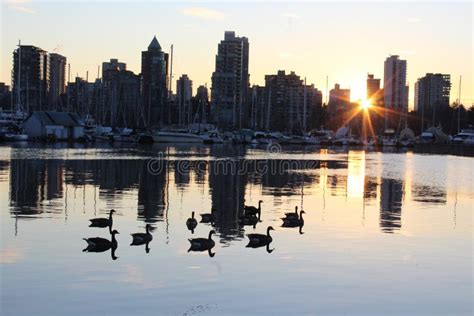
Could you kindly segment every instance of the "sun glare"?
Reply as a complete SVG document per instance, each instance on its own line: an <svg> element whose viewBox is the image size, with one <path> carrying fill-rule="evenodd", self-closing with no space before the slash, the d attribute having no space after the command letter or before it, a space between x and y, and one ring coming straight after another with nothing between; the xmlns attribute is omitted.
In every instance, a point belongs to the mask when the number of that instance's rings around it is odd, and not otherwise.
<svg viewBox="0 0 474 316"><path fill-rule="evenodd" d="M371 103L370 100L364 99L366 100L362 100L360 103L361 110L362 109L367 110L371 107Z"/></svg>

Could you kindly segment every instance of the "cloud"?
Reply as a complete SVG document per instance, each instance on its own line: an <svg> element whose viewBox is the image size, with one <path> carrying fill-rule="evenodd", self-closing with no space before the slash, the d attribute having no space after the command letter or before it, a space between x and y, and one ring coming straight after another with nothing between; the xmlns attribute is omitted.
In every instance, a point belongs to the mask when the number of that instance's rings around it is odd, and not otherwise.
<svg viewBox="0 0 474 316"><path fill-rule="evenodd" d="M224 19L225 16L223 12L202 7L190 7L186 8L183 8L181 11L182 14L188 16L194 17L206 20L220 20Z"/></svg>
<svg viewBox="0 0 474 316"><path fill-rule="evenodd" d="M24 13L32 14L37 13L30 7L31 1L29 0L7 0L6 3L8 8L11 10Z"/></svg>

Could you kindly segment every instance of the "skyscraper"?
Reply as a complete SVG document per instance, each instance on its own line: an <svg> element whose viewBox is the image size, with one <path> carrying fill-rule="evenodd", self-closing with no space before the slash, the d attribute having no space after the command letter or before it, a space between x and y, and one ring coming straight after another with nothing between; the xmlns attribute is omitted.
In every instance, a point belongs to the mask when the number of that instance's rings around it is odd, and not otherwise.
<svg viewBox="0 0 474 316"><path fill-rule="evenodd" d="M252 116L250 120L253 126L261 129L294 133L301 134L308 131L316 126L315 114L322 105L322 93L312 85L305 85L305 81L293 72L286 74L284 70L279 70L276 75L265 75L265 81L264 98L258 98L259 89L254 86L252 97Z"/></svg>
<svg viewBox="0 0 474 316"><path fill-rule="evenodd" d="M158 41L155 36L149 45L147 51L142 51L142 62L141 66L142 84L142 93L145 123L147 127L164 124L166 118L168 89L167 85L168 69L168 54L164 53Z"/></svg>
<svg viewBox="0 0 474 316"><path fill-rule="evenodd" d="M20 45L13 53L13 76L12 80L14 97L14 104L21 107L23 111L30 113L34 111L45 110L48 103L49 85L49 56L46 51L34 46L26 45Z"/></svg>
<svg viewBox="0 0 474 316"><path fill-rule="evenodd" d="M374 103L378 103L376 101L380 99L380 83L381 79L376 79L373 74L368 74L367 77L367 86L366 91L367 93L366 98Z"/></svg>
<svg viewBox="0 0 474 316"><path fill-rule="evenodd" d="M120 63L118 59L110 59L110 61L108 62L103 62L102 65L102 76L103 80L107 80L107 77L109 73L113 73L117 71L123 71L127 70L126 65L126 63L121 62Z"/></svg>
<svg viewBox="0 0 474 316"><path fill-rule="evenodd" d="M386 128L397 128L400 123L400 115L407 113L408 107L408 88L406 84L407 68L407 64L406 60L401 60L398 55L392 55L385 60L384 67L384 96L385 120Z"/></svg>
<svg viewBox="0 0 474 316"><path fill-rule="evenodd" d="M63 105L61 104L61 100L60 96L65 93L66 67L66 57L56 53L52 53L49 55L50 59L50 94L49 103L50 109L58 110L62 110Z"/></svg>
<svg viewBox="0 0 474 316"><path fill-rule="evenodd" d="M202 85L197 88L197 92L194 99L195 107L198 114L200 118L200 122L202 123L206 123L210 112L209 103L209 95L207 86Z"/></svg>
<svg viewBox="0 0 474 316"><path fill-rule="evenodd" d="M234 32L226 30L224 38L218 45L218 52L216 56L216 65L214 73L212 74L211 105L214 120L221 128L240 128L247 125L246 121L248 116L247 109L247 96L249 89L249 43L247 37L236 37Z"/></svg>
<svg viewBox="0 0 474 316"><path fill-rule="evenodd" d="M193 113L191 104L192 94L192 82L186 74L183 74L176 83L177 95L176 103L178 108L178 124L188 124L192 123L192 119Z"/></svg>
<svg viewBox="0 0 474 316"><path fill-rule="evenodd" d="M11 102L10 93L10 87L4 83L2 82L0 82L0 107L5 108L3 109L10 108Z"/></svg>
<svg viewBox="0 0 474 316"><path fill-rule="evenodd" d="M345 124L345 117L347 116L350 109L350 89L341 89L339 84L335 84L334 89L331 89L329 93L328 111L329 117L329 127L336 130Z"/></svg>
<svg viewBox="0 0 474 316"><path fill-rule="evenodd" d="M372 106L376 106L375 111L368 111L366 114L369 119L370 125L373 131L377 133L384 133L384 122L381 118L377 113L379 113L379 109L383 107L384 101L384 90L380 88L380 83L381 79L375 78L373 74L368 74L367 79L367 98ZM364 119L364 125L366 122Z"/></svg>
<svg viewBox="0 0 474 316"><path fill-rule="evenodd" d="M140 104L140 80L139 76L130 71L126 71L126 64L115 59L110 59L110 62L103 62L102 67L102 78L103 104L105 107L104 109L101 105L102 111L98 112L98 117L102 121L115 127L143 127L143 113Z"/></svg>
<svg viewBox="0 0 474 316"><path fill-rule="evenodd" d="M439 74L428 73L423 77L418 79L415 85L415 110L420 116L421 114L423 120L427 119L431 119L433 125L436 125L443 112L449 108L451 83L449 74ZM437 115L438 119L436 119Z"/></svg>

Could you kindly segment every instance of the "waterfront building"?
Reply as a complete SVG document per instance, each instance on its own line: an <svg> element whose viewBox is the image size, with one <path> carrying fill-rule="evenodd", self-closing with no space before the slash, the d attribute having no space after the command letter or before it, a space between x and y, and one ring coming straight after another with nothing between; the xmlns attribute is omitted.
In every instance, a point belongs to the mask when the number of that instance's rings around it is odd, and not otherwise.
<svg viewBox="0 0 474 316"><path fill-rule="evenodd" d="M367 94L366 97L372 106L375 106L375 108L368 111L368 116L370 119L370 123L374 132L378 134L383 133L384 127L384 121L379 114L383 108L384 102L384 90L380 86L381 79L375 78L373 74L368 74L366 84L367 82L366 89Z"/></svg>
<svg viewBox="0 0 474 316"><path fill-rule="evenodd" d="M381 79L374 78L374 74L368 74L367 77L367 81L366 92L367 90L366 98L370 101L372 105L376 105L379 106L383 105L383 89L381 89L380 85Z"/></svg>
<svg viewBox="0 0 474 316"><path fill-rule="evenodd" d="M432 126L435 126L442 121L442 117L449 108L450 104L450 98L451 82L449 74L434 73L427 73L424 77L419 78L415 84L415 110L422 119L422 121L430 121Z"/></svg>
<svg viewBox="0 0 474 316"><path fill-rule="evenodd" d="M11 102L10 87L4 83L2 82L0 82L0 106L2 110L10 109L11 107Z"/></svg>
<svg viewBox="0 0 474 316"><path fill-rule="evenodd" d="M286 74L284 70L279 70L276 75L265 75L265 87L263 90L257 86L253 86L250 106L252 115L250 119L253 128L270 131L277 131L301 134L317 127L317 119L320 115L322 107L322 93L312 85L306 85L304 81L297 75L293 72ZM263 93L263 97L259 96Z"/></svg>
<svg viewBox="0 0 474 316"><path fill-rule="evenodd" d="M47 111L35 111L24 121L23 126L26 134L31 138L44 138L53 137L58 140L74 140L84 136L84 123L76 113Z"/></svg>
<svg viewBox="0 0 474 316"><path fill-rule="evenodd" d="M117 61L119 59L110 59L110 62L102 62L102 102L96 107L102 110L95 115L101 123L115 127L143 127L143 111L140 102L140 77L132 72L127 70L126 63Z"/></svg>
<svg viewBox="0 0 474 316"><path fill-rule="evenodd" d="M123 62L119 62L119 60L117 59L113 59L113 58L108 62L103 62L102 65L102 78L105 79L110 71L123 71L127 70L126 65L127 64Z"/></svg>
<svg viewBox="0 0 474 316"><path fill-rule="evenodd" d="M192 82L186 74L184 74L176 81L176 107L178 120L178 124L182 125L183 124L187 125L193 123L193 118L192 97L193 96L192 91Z"/></svg>
<svg viewBox="0 0 474 316"><path fill-rule="evenodd" d="M80 77L76 77L73 82L69 82L67 87L66 94L66 108L68 112L73 112L78 113L82 117L94 113L92 104L92 100L94 92L94 84L87 81Z"/></svg>
<svg viewBox="0 0 474 316"><path fill-rule="evenodd" d="M150 43L146 51L142 51L141 74L141 83L142 101L144 112L145 127L159 126L163 125L167 120L168 88L168 54L163 51L155 35Z"/></svg>
<svg viewBox="0 0 474 316"><path fill-rule="evenodd" d="M249 127L254 130L265 130L266 128L267 116L266 116L269 100L268 101L269 94L265 98L265 86L253 85L250 90L250 99L249 103L250 111L250 123Z"/></svg>
<svg viewBox="0 0 474 316"><path fill-rule="evenodd" d="M49 56L47 52L38 47L29 45L20 45L13 51L13 76L12 80L15 108L19 107L24 111L28 113L39 110L46 109L48 105L48 99L50 85L49 76Z"/></svg>
<svg viewBox="0 0 474 316"><path fill-rule="evenodd" d="M66 79L66 67L67 61L66 57L56 53L51 53L49 56L50 63L49 72L50 85L49 98L49 108L52 109L59 110L63 109L64 105L62 102L61 96L65 93L66 85L65 87Z"/></svg>
<svg viewBox="0 0 474 316"><path fill-rule="evenodd" d="M328 106L329 128L336 130L344 124L349 112L351 108L350 95L350 89L342 89L339 84L335 84L334 88L330 90Z"/></svg>
<svg viewBox="0 0 474 316"><path fill-rule="evenodd" d="M247 37L237 37L233 31L226 31L223 39L218 45L218 52L216 56L215 70L212 75L211 104L213 118L219 127L226 129L242 128L248 125L247 99L247 95L249 91L249 43Z"/></svg>
<svg viewBox="0 0 474 316"><path fill-rule="evenodd" d="M199 117L198 121L205 124L208 121L210 113L210 109L209 94L208 89L206 86L202 85L197 88L197 92L194 98L193 99L193 107L195 110L196 116L198 116Z"/></svg>
<svg viewBox="0 0 474 316"><path fill-rule="evenodd" d="M388 128L399 129L402 115L406 115L408 108L408 86L406 85L407 67L407 61L399 59L398 54L387 57L384 63L384 96L385 118L385 127Z"/></svg>

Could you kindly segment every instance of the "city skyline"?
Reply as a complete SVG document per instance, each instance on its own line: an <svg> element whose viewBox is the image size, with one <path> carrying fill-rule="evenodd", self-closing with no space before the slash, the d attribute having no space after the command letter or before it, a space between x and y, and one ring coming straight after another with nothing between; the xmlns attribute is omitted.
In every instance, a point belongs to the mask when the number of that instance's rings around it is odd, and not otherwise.
<svg viewBox="0 0 474 316"><path fill-rule="evenodd" d="M206 84L210 87L218 45L225 31L230 30L249 39L249 65L250 83L264 85L265 75L275 73L279 70L294 71L323 92L323 100L326 100L326 75L329 89L336 83L351 90L351 100L365 99L366 73L373 73L376 78L383 78L383 62L388 55L399 55L408 62L407 81L409 87L409 108L414 108L414 83L429 72L450 74L452 79L451 103L457 100L459 75L462 75L462 101L467 107L472 104L472 72L470 27L472 18L469 3L459 3L455 5L393 3L345 4L311 3L297 4L273 3L271 7L261 3L220 4L214 3L142 3L135 8L127 8L128 14L124 13L125 3L98 3L74 4L8 1L2 4L2 40L1 61L6 66L1 67L0 80L10 84L12 53L21 38L22 44L38 46L45 50L66 56L71 66L71 82L77 74L84 78L89 70L89 81L96 77L97 66L114 57L127 64L127 68L136 73L140 72L140 52L144 51L155 34L165 52L169 53L171 44L174 44L173 92L177 92L175 82L182 74L187 74L196 86ZM81 14L85 9L100 15L100 20L72 26L56 32L54 36L45 36L40 29L24 28L23 24L33 24L40 19L45 27L54 22L44 18L56 16L63 22L73 16L68 13ZM144 22L154 9L164 13L162 18L155 22ZM106 9L113 11L116 20L99 14ZM99 26L98 22L118 27L114 32ZM265 28L255 27L256 18L261 17ZM429 22L442 16L444 21L443 25ZM381 37L381 29L376 25L386 19ZM143 15L140 21L135 23L135 13ZM371 20L367 23L368 13L364 13L370 7ZM452 59L444 63L439 61L448 56ZM121 17L123 24L117 25L116 19ZM245 21L238 20L247 11ZM344 28L337 27L343 18ZM314 12L319 19L311 18ZM444 45L438 45L441 38Z"/></svg>

